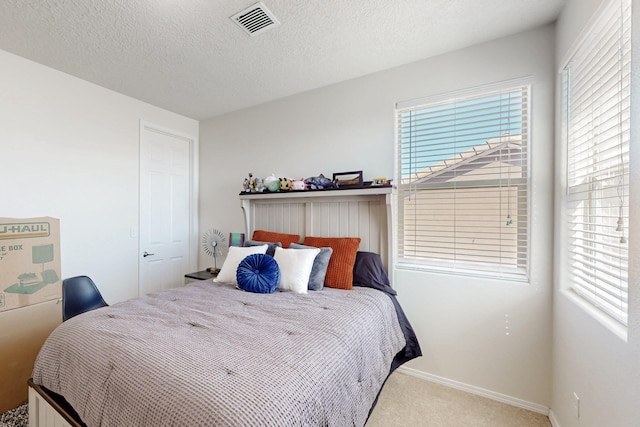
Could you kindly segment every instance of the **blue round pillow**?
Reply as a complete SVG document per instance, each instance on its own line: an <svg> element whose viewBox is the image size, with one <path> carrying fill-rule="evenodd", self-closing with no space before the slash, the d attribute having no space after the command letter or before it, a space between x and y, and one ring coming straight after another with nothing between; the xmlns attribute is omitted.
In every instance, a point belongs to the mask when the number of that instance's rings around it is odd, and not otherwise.
<svg viewBox="0 0 640 427"><path fill-rule="evenodd" d="M280 277L280 270L278 265L273 257L265 254L253 254L244 258L240 263L236 272L236 277L239 288L249 292L260 293L273 293L277 287Z"/></svg>

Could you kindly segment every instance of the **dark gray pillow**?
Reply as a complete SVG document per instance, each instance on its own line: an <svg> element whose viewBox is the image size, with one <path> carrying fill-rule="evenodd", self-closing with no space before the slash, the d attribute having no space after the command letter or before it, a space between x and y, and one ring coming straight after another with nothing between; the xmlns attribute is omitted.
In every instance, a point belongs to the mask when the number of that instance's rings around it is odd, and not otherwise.
<svg viewBox="0 0 640 427"><path fill-rule="evenodd" d="M315 259L313 265L310 275L308 285L308 290L321 290L323 287L329 261L333 251L333 249L329 247L322 247ZM313 247L295 243L291 243L289 248L296 249L308 249Z"/></svg>
<svg viewBox="0 0 640 427"><path fill-rule="evenodd" d="M278 247L282 247L282 244L279 242L264 242L252 240L246 240L244 244L245 247L254 246L260 246L265 244L269 245L267 249L266 254L273 257L275 253L275 248Z"/></svg>

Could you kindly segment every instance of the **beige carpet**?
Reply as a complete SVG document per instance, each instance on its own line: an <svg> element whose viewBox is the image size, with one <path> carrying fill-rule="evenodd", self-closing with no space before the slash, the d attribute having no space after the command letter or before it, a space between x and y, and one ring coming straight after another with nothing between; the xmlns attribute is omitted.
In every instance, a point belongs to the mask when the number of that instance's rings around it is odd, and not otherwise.
<svg viewBox="0 0 640 427"><path fill-rule="evenodd" d="M546 416L474 395L401 373L395 372L388 380L381 394L377 405L365 427L418 427L423 426L446 427L551 427L550 422ZM0 415L0 427L26 427L28 423L26 406Z"/></svg>
<svg viewBox="0 0 640 427"><path fill-rule="evenodd" d="M387 381L380 396L378 403L365 427L435 426L440 427L551 427L550 421L547 416L519 408L441 385L405 374L396 371Z"/></svg>

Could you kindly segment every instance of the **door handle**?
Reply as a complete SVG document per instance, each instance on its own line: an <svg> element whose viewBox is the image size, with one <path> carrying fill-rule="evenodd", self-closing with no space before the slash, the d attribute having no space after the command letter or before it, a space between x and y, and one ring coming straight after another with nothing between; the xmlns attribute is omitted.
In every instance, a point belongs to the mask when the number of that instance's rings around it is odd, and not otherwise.
<svg viewBox="0 0 640 427"><path fill-rule="evenodd" d="M145 251L143 254L143 257L152 256L156 254L150 253L149 253Z"/></svg>

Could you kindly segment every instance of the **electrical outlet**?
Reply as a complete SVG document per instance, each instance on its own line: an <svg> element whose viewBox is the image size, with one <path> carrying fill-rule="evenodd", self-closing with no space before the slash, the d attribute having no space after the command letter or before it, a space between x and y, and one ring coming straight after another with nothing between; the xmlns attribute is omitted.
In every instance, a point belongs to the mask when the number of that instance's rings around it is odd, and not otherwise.
<svg viewBox="0 0 640 427"><path fill-rule="evenodd" d="M574 400L574 404L576 416L577 419L580 419L580 400L578 395L574 392L573 394Z"/></svg>

